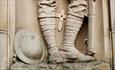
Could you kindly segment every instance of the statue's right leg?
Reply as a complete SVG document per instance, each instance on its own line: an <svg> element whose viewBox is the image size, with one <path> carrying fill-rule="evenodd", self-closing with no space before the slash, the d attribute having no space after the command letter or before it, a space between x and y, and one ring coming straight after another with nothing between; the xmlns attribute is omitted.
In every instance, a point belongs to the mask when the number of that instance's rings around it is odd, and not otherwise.
<svg viewBox="0 0 115 70"><path fill-rule="evenodd" d="M48 58L50 63L58 63L62 62L62 58L57 47L56 42L56 38L55 40L56 36L56 32L55 34L56 27L56 25L55 21L56 23L55 19L56 5L56 1L54 0L39 0L38 5L39 3L39 12L38 10L39 14L39 19L41 28L45 39L48 46L48 50L49 56L48 54L49 58Z"/></svg>

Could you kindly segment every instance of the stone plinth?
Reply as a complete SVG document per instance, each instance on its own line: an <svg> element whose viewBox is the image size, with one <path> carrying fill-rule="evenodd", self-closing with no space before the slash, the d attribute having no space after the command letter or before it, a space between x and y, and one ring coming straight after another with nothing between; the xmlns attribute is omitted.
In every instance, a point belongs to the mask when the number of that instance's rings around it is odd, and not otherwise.
<svg viewBox="0 0 115 70"><path fill-rule="evenodd" d="M110 64L105 62L99 62L96 61L92 62L84 62L72 63L68 63L54 64L49 64L45 63L30 65L19 62L13 64L11 68L11 70L110 70L109 66L110 68Z"/></svg>

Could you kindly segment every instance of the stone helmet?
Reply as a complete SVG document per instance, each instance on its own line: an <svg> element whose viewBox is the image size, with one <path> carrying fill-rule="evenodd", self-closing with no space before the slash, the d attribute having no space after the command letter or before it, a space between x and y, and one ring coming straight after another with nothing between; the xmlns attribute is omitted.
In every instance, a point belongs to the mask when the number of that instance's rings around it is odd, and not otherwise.
<svg viewBox="0 0 115 70"><path fill-rule="evenodd" d="M16 33L14 41L14 45L16 54L18 57L20 59L24 62L30 64L41 63L39 62L43 61L46 53L44 52L46 52L44 44L42 40L39 35L38 35L34 32L30 31L32 30L23 29L21 30L20 30Z"/></svg>

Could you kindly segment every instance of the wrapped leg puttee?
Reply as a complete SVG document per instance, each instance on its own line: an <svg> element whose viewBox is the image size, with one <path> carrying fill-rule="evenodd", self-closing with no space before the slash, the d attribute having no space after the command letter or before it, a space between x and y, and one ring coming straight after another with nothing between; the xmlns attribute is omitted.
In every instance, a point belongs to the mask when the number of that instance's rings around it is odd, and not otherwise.
<svg viewBox="0 0 115 70"><path fill-rule="evenodd" d="M56 1L54 0L41 0L37 3L39 4L39 17L38 15L39 19L41 28L46 41L48 45L49 57L49 61L53 63L54 61L54 63L57 62L61 62L62 58L61 60L61 55L60 57L59 51L56 44L56 38L55 40L56 36L56 32L55 34L56 27L56 23L55 25L56 21L55 20L56 15L55 11L56 13Z"/></svg>
<svg viewBox="0 0 115 70"><path fill-rule="evenodd" d="M62 50L62 54L63 53L66 55L63 57L68 58L75 59L79 59L81 61L86 61L93 60L93 58L89 56L87 56L83 54L79 51L76 49L75 50L74 44L75 46L74 42L75 44L75 40L80 29L83 23L83 21L87 8L87 1L85 0L71 0L69 5L68 10L66 22L65 26L66 24L64 38L64 42ZM66 51L63 51L64 50Z"/></svg>

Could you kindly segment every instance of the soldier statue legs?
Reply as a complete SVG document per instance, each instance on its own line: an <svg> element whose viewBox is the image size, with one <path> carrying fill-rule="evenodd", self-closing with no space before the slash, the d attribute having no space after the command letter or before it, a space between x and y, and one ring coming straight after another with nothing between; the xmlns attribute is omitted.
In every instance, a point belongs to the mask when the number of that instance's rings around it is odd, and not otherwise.
<svg viewBox="0 0 115 70"><path fill-rule="evenodd" d="M87 1L85 0L70 0L70 3L68 7L68 11L67 15L66 24L64 38L64 42L63 47L59 50L57 47L55 36L56 36L55 30L56 30L55 18L56 12L55 14L56 10L56 1L54 0L39 0L38 5L39 3L39 11L40 25L42 29L43 33L43 34L48 45L49 59L49 61L53 63L62 62L66 59L79 59L81 61L88 61L93 59L92 57L88 56L85 55L80 52L76 49L75 50L74 43L74 42L77 36L79 30L82 24L84 16L87 6Z"/></svg>

